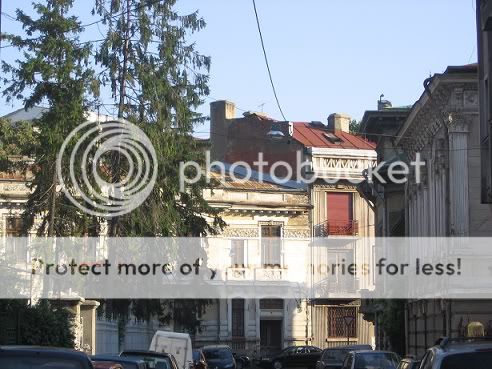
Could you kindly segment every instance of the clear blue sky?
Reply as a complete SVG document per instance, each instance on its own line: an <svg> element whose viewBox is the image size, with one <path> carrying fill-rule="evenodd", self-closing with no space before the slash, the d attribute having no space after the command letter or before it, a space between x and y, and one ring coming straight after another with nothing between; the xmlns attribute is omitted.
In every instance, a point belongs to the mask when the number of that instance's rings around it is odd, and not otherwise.
<svg viewBox="0 0 492 369"><path fill-rule="evenodd" d="M422 82L429 74L442 72L448 65L468 64L476 60L475 0L256 0L271 68L281 104L287 119L294 121L326 120L329 114L335 112L346 113L360 120L365 110L374 109L381 93L395 105L411 105L423 91ZM260 104L264 104L264 112L275 118L281 119L271 90L258 36L251 0L178 0L178 7L184 11L199 9L207 24L207 28L195 37L199 50L212 57L211 80L211 98L232 100L241 110L261 110ZM94 0L78 0L77 11L83 21L94 20L89 13ZM29 10L31 2L26 0L4 1L4 11L13 14L16 6ZM3 17L3 31L19 31L15 23ZM87 38L101 38L96 26L87 29ZM15 57L12 49L2 49L2 59L11 60ZM197 127L197 136L207 136L209 126ZM0 116L9 112L14 108L1 103ZM208 99L201 112L208 115Z"/></svg>

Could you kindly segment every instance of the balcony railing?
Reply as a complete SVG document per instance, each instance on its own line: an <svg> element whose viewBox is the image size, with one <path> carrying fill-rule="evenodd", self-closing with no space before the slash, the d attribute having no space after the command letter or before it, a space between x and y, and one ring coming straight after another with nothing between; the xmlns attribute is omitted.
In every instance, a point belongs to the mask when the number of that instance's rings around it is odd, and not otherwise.
<svg viewBox="0 0 492 369"><path fill-rule="evenodd" d="M352 220L350 221L326 221L316 225L314 230L315 236L319 237L338 236L357 236L359 233L359 226L357 220Z"/></svg>

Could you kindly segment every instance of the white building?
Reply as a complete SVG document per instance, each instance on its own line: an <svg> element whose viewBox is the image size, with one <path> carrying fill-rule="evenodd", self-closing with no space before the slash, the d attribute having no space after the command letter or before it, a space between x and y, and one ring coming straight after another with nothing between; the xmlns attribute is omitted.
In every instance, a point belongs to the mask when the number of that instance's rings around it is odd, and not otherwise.
<svg viewBox="0 0 492 369"><path fill-rule="evenodd" d="M425 162L421 183L416 183L415 173L411 172L406 187L406 235L412 237L483 237L492 235L492 205L481 203L480 192L481 183L480 172L480 133L477 64L458 67L448 67L444 73L435 75L428 81L426 90L414 105L407 118L396 136L395 145L403 149L410 160L415 159L417 153L421 152L421 157ZM421 300L408 302L406 312L407 354L420 354L442 336L453 337L463 335L466 324L472 321L480 321L492 334L492 300Z"/></svg>

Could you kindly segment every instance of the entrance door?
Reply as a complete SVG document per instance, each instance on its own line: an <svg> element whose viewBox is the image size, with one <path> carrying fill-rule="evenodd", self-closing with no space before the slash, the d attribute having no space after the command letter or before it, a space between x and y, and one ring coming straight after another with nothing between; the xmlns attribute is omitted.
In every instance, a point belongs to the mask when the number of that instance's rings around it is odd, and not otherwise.
<svg viewBox="0 0 492 369"><path fill-rule="evenodd" d="M327 222L327 229L328 235L349 235L353 234L352 223L353 218L352 203L352 193L348 192L327 192L327 214L326 218Z"/></svg>
<svg viewBox="0 0 492 369"><path fill-rule="evenodd" d="M273 354L277 353L281 350L282 346L282 320L260 320L260 342L262 354Z"/></svg>

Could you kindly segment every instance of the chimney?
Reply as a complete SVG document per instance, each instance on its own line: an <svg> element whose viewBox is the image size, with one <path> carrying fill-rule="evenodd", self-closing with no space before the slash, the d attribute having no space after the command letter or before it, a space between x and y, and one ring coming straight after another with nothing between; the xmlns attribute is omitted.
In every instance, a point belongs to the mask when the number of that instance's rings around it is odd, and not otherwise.
<svg viewBox="0 0 492 369"><path fill-rule="evenodd" d="M337 131L342 131L348 133L349 133L349 129L351 118L350 116L343 114L335 113L330 115L328 118L328 129L329 129L336 132Z"/></svg>
<svg viewBox="0 0 492 369"><path fill-rule="evenodd" d="M380 111L386 109L393 107L392 106L391 102L387 100L380 100L382 99L378 100L378 111Z"/></svg>
<svg viewBox="0 0 492 369"><path fill-rule="evenodd" d="M223 161L225 156L227 142L228 128L229 121L235 118L235 104L225 100L221 100L210 103L210 126L211 156L211 160L216 160Z"/></svg>

